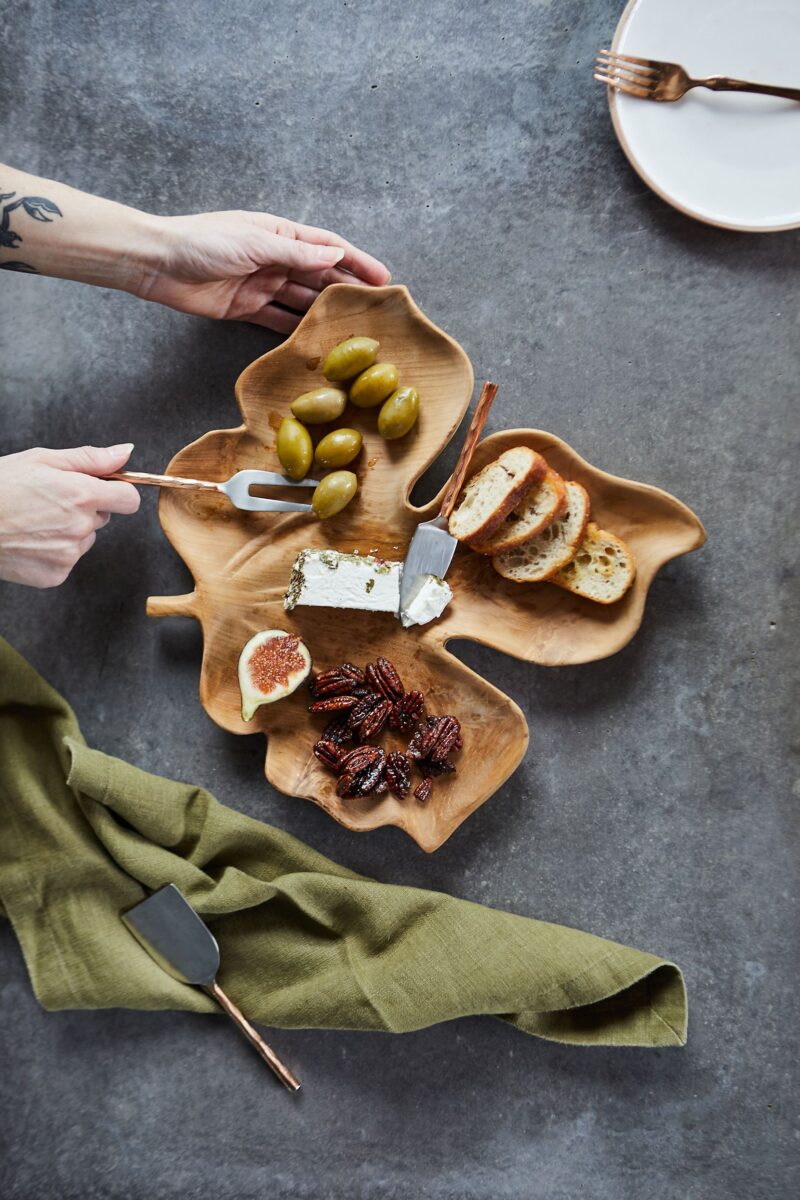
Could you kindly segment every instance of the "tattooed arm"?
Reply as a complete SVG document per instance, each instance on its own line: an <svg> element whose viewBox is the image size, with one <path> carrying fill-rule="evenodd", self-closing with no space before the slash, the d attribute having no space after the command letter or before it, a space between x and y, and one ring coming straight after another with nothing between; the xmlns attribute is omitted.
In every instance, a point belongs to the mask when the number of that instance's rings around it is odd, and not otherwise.
<svg viewBox="0 0 800 1200"><path fill-rule="evenodd" d="M250 321L282 333L289 333L322 289L333 281L382 286L390 279L386 266L334 233L261 212L235 211L171 217L154 216L0 164L0 270L45 274L113 288L196 315Z"/></svg>
<svg viewBox="0 0 800 1200"><path fill-rule="evenodd" d="M182 311L210 317L247 320L283 333L291 331L322 288L335 281L379 286L389 281L389 271L378 261L331 232L259 212L219 212L191 216L157 217L0 164L0 270L49 275L119 289ZM140 501L133 485L104 478L124 465L132 447L125 444L108 448L88 446L73 450L34 449L0 457L0 579L44 588L61 583L113 513L135 513Z"/></svg>

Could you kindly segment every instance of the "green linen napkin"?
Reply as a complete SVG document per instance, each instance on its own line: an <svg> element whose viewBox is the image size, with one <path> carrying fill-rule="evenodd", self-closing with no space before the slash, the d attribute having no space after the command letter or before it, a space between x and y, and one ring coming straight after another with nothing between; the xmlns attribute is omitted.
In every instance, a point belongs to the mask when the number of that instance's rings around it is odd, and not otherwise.
<svg viewBox="0 0 800 1200"><path fill-rule="evenodd" d="M47 1009L114 1007L218 1011L205 993L171 979L150 958L122 925L119 914L165 883L174 882L212 928L221 948L220 983L250 1017L272 1026L344 1028L404 1032L465 1015L494 1013L530 1034L568 1043L652 1046L684 1044L687 1002L681 970L660 958L579 931L510 914L434 892L377 883L342 868L284 832L234 812L200 788L154 776L85 746L70 706L7 643L0 639L0 901L18 936L36 996Z"/></svg>

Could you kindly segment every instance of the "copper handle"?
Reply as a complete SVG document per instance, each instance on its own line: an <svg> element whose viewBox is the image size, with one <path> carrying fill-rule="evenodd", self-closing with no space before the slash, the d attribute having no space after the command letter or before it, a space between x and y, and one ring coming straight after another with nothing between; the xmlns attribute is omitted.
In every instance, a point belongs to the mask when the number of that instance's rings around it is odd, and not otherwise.
<svg viewBox="0 0 800 1200"><path fill-rule="evenodd" d="M490 382L485 382L471 423L449 485L445 493L440 510L440 516L445 519L449 518L465 478L473 454L499 386Z"/></svg>
<svg viewBox="0 0 800 1200"><path fill-rule="evenodd" d="M186 478L131 471L122 471L114 473L106 478L137 484L154 485L168 488L202 490L216 492L220 491L220 485L217 483Z"/></svg>
<svg viewBox="0 0 800 1200"><path fill-rule="evenodd" d="M239 1009L214 981L205 989L220 1005L254 1047L259 1054L288 1090L295 1092L300 1089L301 1084L289 1069L247 1020Z"/></svg>
<svg viewBox="0 0 800 1200"><path fill-rule="evenodd" d="M721 76L713 76L702 80L692 81L696 85L703 86L714 91L734 91L768 95L800 101L800 89L773 85L763 84Z"/></svg>

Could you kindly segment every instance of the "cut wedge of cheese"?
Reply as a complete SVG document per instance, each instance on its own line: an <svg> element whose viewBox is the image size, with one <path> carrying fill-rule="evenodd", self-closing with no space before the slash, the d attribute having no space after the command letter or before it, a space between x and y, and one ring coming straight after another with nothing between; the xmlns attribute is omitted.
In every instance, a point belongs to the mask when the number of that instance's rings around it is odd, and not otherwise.
<svg viewBox="0 0 800 1200"><path fill-rule="evenodd" d="M453 597L452 590L444 580L429 574L416 592L408 608L400 612L400 588L403 562L385 560L369 555L349 554L327 549L307 549L300 552L295 560L284 599L284 609L291 612L297 605L391 613L400 618L404 627L426 624L440 616Z"/></svg>

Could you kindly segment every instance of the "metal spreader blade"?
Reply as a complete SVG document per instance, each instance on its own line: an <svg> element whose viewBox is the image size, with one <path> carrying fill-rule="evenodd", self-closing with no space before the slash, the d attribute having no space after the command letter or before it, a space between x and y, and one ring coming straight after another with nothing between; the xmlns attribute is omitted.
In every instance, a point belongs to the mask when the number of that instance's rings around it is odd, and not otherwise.
<svg viewBox="0 0 800 1200"><path fill-rule="evenodd" d="M214 981L219 968L220 958L218 944L205 924L175 885L169 884L121 915L123 922L152 957L165 971L181 982L201 986L210 986Z"/></svg>
<svg viewBox="0 0 800 1200"><path fill-rule="evenodd" d="M448 532L442 519L438 517L431 521L420 524L417 528L411 541L403 567L400 588L400 612L405 611L409 606L429 575L444 579L458 544L456 539Z"/></svg>

